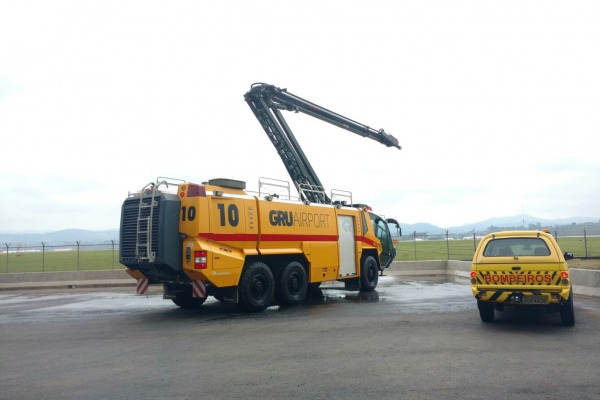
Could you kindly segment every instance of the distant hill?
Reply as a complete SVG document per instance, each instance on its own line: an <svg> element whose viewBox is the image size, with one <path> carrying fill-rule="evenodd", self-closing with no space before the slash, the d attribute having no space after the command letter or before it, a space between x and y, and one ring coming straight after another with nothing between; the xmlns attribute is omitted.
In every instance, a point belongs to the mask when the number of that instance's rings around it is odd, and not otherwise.
<svg viewBox="0 0 600 400"><path fill-rule="evenodd" d="M410 235L416 232L418 234L422 233L427 234L445 234L446 229L427 223L405 224L401 223L402 235ZM395 236L395 232L392 232L392 236Z"/></svg>
<svg viewBox="0 0 600 400"><path fill-rule="evenodd" d="M558 219L543 219L524 214L512 216L488 219L480 222L445 228L428 223L405 224L401 222L402 236L409 236L415 233L419 235L436 235L445 234L447 230L449 234L482 234L494 231L513 229L538 229L549 228L557 231L562 235L581 235L585 226L588 235L600 235L600 220L596 218L577 217ZM25 233L0 233L0 248L4 247L6 243L13 246L18 244L29 245L39 245L43 242L47 245L72 245L78 241L82 244L109 244L113 241L118 244L119 238L119 229L112 230L94 231L79 229L68 229L53 232L41 233L37 232ZM397 232L392 232L393 237Z"/></svg>
<svg viewBox="0 0 600 400"><path fill-rule="evenodd" d="M596 218L583 217L579 217L556 219L546 219L534 217L526 214L521 214L513 216L494 218L474 223L457 226L453 226L445 228L427 223L407 224L401 223L402 231L402 235L421 234L434 235L445 234L447 230L449 234L484 233L495 231L513 229L542 229L546 228L553 229L561 226L561 232L570 231L575 231L577 235L582 234L583 228L582 224L593 224L593 229L588 231L589 234L599 234L595 232L600 228L600 219Z"/></svg>
<svg viewBox="0 0 600 400"><path fill-rule="evenodd" d="M539 229L576 224L595 223L599 222L599 218L578 217L555 219L544 219L525 214L518 214L520 215L488 219L480 222L447 228L449 231L458 233L467 232L491 231L507 228L517 228L530 229L530 226L537 226Z"/></svg>
<svg viewBox="0 0 600 400"><path fill-rule="evenodd" d="M3 246L7 243L14 245L21 243L31 245L38 245L43 242L47 245L55 245L72 244L78 241L82 244L94 244L111 243L111 239L117 243L119 239L119 230L114 230L94 231L78 229L68 229L53 232L41 233L0 233L0 245Z"/></svg>

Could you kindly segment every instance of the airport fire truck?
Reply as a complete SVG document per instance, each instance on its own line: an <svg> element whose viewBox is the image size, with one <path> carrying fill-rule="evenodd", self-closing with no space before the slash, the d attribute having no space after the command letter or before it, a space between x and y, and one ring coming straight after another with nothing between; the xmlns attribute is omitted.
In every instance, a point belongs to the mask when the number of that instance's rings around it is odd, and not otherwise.
<svg viewBox="0 0 600 400"><path fill-rule="evenodd" d="M182 307L198 307L211 295L221 301L235 303L248 312L261 311L272 305L286 306L303 302L309 290L326 281L341 281L347 290L374 291L377 285L379 273L389 266L396 254L390 230L391 225L399 226L396 220L382 218L365 205L353 203L352 192L337 190L326 192L283 117L282 111L301 112L390 147L401 149L396 138L382 130L378 131L328 110L272 85L254 84L245 95L245 99L279 154L292 180L298 195L292 192L290 183L279 180L260 178L258 192L247 191L245 181L219 178L197 183L160 178L127 197L122 206L120 230L120 262L128 267L127 272L138 281L138 294L145 294L149 284L163 284L163 297Z"/></svg>

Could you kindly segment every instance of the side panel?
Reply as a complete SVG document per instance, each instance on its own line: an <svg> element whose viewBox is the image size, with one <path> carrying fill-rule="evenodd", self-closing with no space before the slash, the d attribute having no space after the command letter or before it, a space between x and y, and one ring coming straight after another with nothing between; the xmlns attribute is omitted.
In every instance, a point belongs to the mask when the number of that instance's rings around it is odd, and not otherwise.
<svg viewBox="0 0 600 400"><path fill-rule="evenodd" d="M311 283L337 280L338 275L338 268L339 262L338 253L338 244L336 243L305 242L303 248L307 259L309 263L308 280Z"/></svg>
<svg viewBox="0 0 600 400"><path fill-rule="evenodd" d="M255 203L254 199L234 197L226 197L210 196L209 201L209 232L200 232L198 236L213 243L213 269L222 269L241 268L244 260L240 261L238 257L231 257L227 255L238 250L244 253L256 254L258 235L254 213Z"/></svg>
<svg viewBox="0 0 600 400"><path fill-rule="evenodd" d="M214 195L212 191L207 191L199 195L186 195L182 197L181 202L180 225L181 233L187 235L182 250L184 257L184 270L189 279L207 281L218 287L234 286L238 284L246 256L250 254L257 254L256 245L258 237L258 231L256 213L256 201L254 197L239 195ZM194 265L194 251L206 251L206 267L197 270Z"/></svg>
<svg viewBox="0 0 600 400"><path fill-rule="evenodd" d="M322 244L329 245L331 249L337 248L337 228L335 212L332 206L310 205L293 202L257 200L260 231L258 250L262 255L279 254L299 254L304 253L304 248L309 244ZM310 261L320 263L313 253Z"/></svg>
<svg viewBox="0 0 600 400"><path fill-rule="evenodd" d="M353 216L343 215L337 215L339 230L339 252L340 266L339 277L356 276L357 274L356 249L355 238L355 225Z"/></svg>
<svg viewBox="0 0 600 400"><path fill-rule="evenodd" d="M180 223L180 231L187 236L207 241L220 243L228 247L239 249L256 249L256 243L258 236L255 214L255 199L248 198L208 195L210 196L184 197L181 202Z"/></svg>

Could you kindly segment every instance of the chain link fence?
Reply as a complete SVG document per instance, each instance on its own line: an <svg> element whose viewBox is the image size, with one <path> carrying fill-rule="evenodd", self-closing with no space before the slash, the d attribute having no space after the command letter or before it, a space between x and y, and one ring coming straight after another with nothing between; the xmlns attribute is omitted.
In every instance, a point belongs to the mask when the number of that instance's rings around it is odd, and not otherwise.
<svg viewBox="0 0 600 400"><path fill-rule="evenodd" d="M405 235L396 238L395 243L398 253L396 257L396 261L448 260L472 260L476 248L483 236L474 234L465 235L451 234L433 234L413 232L409 235ZM588 236L585 228L579 236L562 236L559 231L551 231L563 252L572 252L575 258L585 259L590 258L600 258L600 235Z"/></svg>
<svg viewBox="0 0 600 400"><path fill-rule="evenodd" d="M91 244L76 241L70 244L56 245L48 245L42 242L38 245L4 243L0 250L0 273L45 272L64 271L121 269L126 268L119 263L119 243L112 239L109 243ZM466 235L448 234L433 234L412 232L412 234L396 237L394 241L397 251L396 261L449 260L471 260L481 237L474 234ZM584 229L579 236L562 236L559 230L551 232L556 238L563 252L572 252L577 259L600 258L600 236L594 235L589 237Z"/></svg>
<svg viewBox="0 0 600 400"><path fill-rule="evenodd" d="M125 268L119 262L119 243L111 239L110 243L90 244L77 241L70 244L56 245L49 245L43 242L39 245L30 245L26 243L4 243L0 250L0 272L8 273L69 271L86 270L104 270Z"/></svg>

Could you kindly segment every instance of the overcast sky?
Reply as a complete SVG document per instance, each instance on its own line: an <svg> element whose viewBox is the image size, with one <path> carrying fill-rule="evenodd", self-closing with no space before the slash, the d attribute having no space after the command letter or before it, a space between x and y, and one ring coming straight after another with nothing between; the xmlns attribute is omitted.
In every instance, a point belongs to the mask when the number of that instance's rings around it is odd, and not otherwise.
<svg viewBox="0 0 600 400"><path fill-rule="evenodd" d="M395 135L404 149L392 149L301 114L284 114L325 188L351 190L354 201L372 204L375 211L405 223L427 222L444 227L524 213L541 218L600 217L600 1L378 1L146 1L20 1L0 0L0 232L76 229L118 229L121 205L128 193L163 175L198 182L218 177L246 180L249 189L257 189L259 176L289 180L285 167L242 96L254 82L267 82L352 119Z"/></svg>

